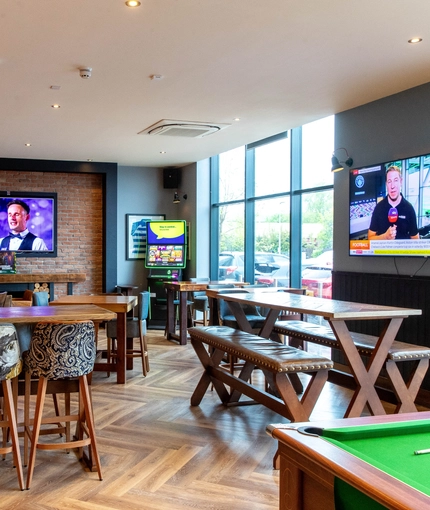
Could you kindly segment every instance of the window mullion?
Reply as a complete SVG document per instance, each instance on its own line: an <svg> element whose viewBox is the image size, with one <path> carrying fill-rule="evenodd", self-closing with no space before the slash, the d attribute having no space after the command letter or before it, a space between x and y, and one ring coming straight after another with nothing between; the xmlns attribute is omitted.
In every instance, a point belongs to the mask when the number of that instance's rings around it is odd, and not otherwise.
<svg viewBox="0 0 430 510"><path fill-rule="evenodd" d="M291 130L291 181L290 220L290 281L292 287L301 287L301 268L302 246L302 208L301 203L302 197L301 193L296 193L297 190L301 190L302 164L302 127Z"/></svg>
<svg viewBox="0 0 430 510"><path fill-rule="evenodd" d="M245 234L244 257L245 261L244 276L246 282L254 283L255 273L254 269L255 263L255 223L255 203L252 199L255 195L255 149L248 149L245 153Z"/></svg>

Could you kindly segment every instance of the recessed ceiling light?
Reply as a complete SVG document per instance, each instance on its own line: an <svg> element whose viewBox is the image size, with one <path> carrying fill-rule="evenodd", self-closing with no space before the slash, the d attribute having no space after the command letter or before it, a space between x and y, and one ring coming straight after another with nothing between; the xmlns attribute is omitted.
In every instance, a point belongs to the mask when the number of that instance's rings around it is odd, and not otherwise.
<svg viewBox="0 0 430 510"><path fill-rule="evenodd" d="M129 0L124 3L129 7L139 7L141 4L141 2L136 0Z"/></svg>
<svg viewBox="0 0 430 510"><path fill-rule="evenodd" d="M87 162L91 162L94 160L92 159L87 159Z"/></svg>
<svg viewBox="0 0 430 510"><path fill-rule="evenodd" d="M165 151L160 151L160 154L164 154L167 152Z"/></svg>
<svg viewBox="0 0 430 510"><path fill-rule="evenodd" d="M32 145L29 143L25 143L26 148L27 147L30 147Z"/></svg>
<svg viewBox="0 0 430 510"><path fill-rule="evenodd" d="M50 106L55 109L59 109L60 107L61 106L57 104L54 104Z"/></svg>
<svg viewBox="0 0 430 510"><path fill-rule="evenodd" d="M240 122L240 118L236 117L238 118L234 118L234 121L238 122L239 120Z"/></svg>
<svg viewBox="0 0 430 510"><path fill-rule="evenodd" d="M422 42L422 38L416 37L409 39L408 42L408 43L412 44L416 44L417 43Z"/></svg>

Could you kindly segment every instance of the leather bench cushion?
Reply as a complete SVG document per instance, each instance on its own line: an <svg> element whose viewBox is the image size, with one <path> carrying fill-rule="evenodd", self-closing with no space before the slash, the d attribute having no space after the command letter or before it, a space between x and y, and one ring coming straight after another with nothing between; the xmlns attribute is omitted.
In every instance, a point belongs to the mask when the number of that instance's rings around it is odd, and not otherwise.
<svg viewBox="0 0 430 510"><path fill-rule="evenodd" d="M248 333L225 326L210 326L206 327L189 328L189 333L191 338L202 342L245 361L252 362L257 366L273 372L314 372L320 370L325 370L333 368L333 361L317 355L310 354L305 351Z"/></svg>
<svg viewBox="0 0 430 510"><path fill-rule="evenodd" d="M278 333L291 336L298 339L326 345L335 348L341 348L331 328L303 321L277 321L274 327L274 331ZM387 358L396 361L403 361L412 360L430 357L430 348L428 347L411 344L404 342L395 341L389 351ZM371 356L379 337L359 333L351 332L351 336L360 354Z"/></svg>

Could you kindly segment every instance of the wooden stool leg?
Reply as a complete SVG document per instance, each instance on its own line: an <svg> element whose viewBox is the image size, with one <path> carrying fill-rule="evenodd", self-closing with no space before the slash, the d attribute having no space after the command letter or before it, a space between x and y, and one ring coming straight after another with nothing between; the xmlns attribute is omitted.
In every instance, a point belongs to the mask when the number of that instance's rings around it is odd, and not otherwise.
<svg viewBox="0 0 430 510"><path fill-rule="evenodd" d="M8 425L10 431L14 464L17 470L18 481L21 490L24 490L24 484L23 473L19 445L16 416L14 410L14 402L11 381L7 379L2 381L2 385L4 398L4 412L7 416L7 420L6 424Z"/></svg>
<svg viewBox="0 0 430 510"><path fill-rule="evenodd" d="M60 414L59 404L58 401L58 397L56 393L53 393L52 395L55 413L58 417ZM58 427L62 429L63 427L62 423L58 423ZM59 434L61 438L62 437L62 433L60 432Z"/></svg>
<svg viewBox="0 0 430 510"><path fill-rule="evenodd" d="M7 447L7 439L8 429L6 428L2 428L2 448L4 451ZM2 397L1 408L3 412L4 413L0 416L0 420L5 421L7 420L7 413L5 409L5 399L3 398ZM2 460L6 460L6 454L5 451L2 455Z"/></svg>
<svg viewBox="0 0 430 510"><path fill-rule="evenodd" d="M65 411L65 415L68 416L71 414L71 398L70 393L66 392L64 396L65 402L64 401ZM66 442L70 442L71 440L71 425L70 421L66 421Z"/></svg>
<svg viewBox="0 0 430 510"><path fill-rule="evenodd" d="M112 345L113 339L107 337L107 363L111 363L112 357ZM110 371L107 372L107 377L110 377Z"/></svg>
<svg viewBox="0 0 430 510"><path fill-rule="evenodd" d="M98 452L93 413L91 400L87 378L87 376L79 376L80 395L81 395L85 413L85 419L88 430L89 436L91 440L90 447L92 452L92 456L95 461L100 481L102 478L102 474L100 458Z"/></svg>
<svg viewBox="0 0 430 510"><path fill-rule="evenodd" d="M144 376L148 375L147 374L146 359L146 353L144 345L143 337L142 336L139 338L140 348L141 357L142 365L142 371Z"/></svg>
<svg viewBox="0 0 430 510"><path fill-rule="evenodd" d="M31 443L30 456L28 466L27 481L26 488L30 489L34 469L37 445L39 438L41 423L42 421L43 409L45 401L47 385L48 380L45 377L41 376L38 383L38 388L36 402L35 412L31 437Z"/></svg>
<svg viewBox="0 0 430 510"><path fill-rule="evenodd" d="M30 424L30 407L31 385L31 376L27 371L25 374L25 380L24 403L24 465L27 466L28 464L28 459L29 441L31 433Z"/></svg>
<svg viewBox="0 0 430 510"><path fill-rule="evenodd" d="M143 322L139 321L139 334L140 350L140 354L142 358L142 367L143 375L147 377L147 373L149 370L149 365L148 356L147 343L146 336L143 334L142 323Z"/></svg>

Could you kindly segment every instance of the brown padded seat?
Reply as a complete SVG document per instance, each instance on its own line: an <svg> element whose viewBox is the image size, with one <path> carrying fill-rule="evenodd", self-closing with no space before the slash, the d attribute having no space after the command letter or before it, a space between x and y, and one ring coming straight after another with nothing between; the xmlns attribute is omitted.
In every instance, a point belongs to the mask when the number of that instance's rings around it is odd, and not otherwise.
<svg viewBox="0 0 430 510"><path fill-rule="evenodd" d="M325 345L329 347L340 349L340 346L331 328L302 321L279 321L275 323L273 331L279 334L290 336L296 339ZM402 361L415 360L425 358L430 358L430 347L426 347L403 342L395 341L388 352L387 359L395 361ZM367 356L372 354L379 337L364 334L351 332L351 336L360 354Z"/></svg>
<svg viewBox="0 0 430 510"><path fill-rule="evenodd" d="M189 332L192 339L195 338L213 347L244 360L275 373L314 372L314 371L332 369L333 367L333 361L320 356L311 354L305 351L292 347L239 330L224 326L210 326L201 328L189 328Z"/></svg>

